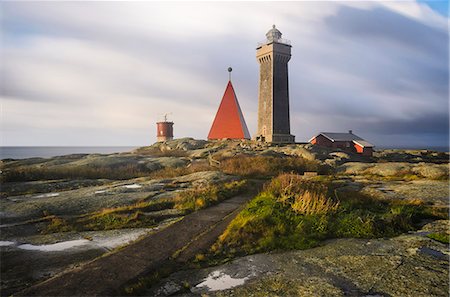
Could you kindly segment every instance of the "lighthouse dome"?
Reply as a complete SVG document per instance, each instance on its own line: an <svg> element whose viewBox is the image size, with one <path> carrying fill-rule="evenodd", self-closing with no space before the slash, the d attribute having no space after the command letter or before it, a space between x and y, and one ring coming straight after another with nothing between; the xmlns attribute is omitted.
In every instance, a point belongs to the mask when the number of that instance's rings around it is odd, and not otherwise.
<svg viewBox="0 0 450 297"><path fill-rule="evenodd" d="M279 41L277 40L281 39L282 33L277 29L275 25L273 25L271 29L266 33L267 40L272 42L273 41Z"/></svg>

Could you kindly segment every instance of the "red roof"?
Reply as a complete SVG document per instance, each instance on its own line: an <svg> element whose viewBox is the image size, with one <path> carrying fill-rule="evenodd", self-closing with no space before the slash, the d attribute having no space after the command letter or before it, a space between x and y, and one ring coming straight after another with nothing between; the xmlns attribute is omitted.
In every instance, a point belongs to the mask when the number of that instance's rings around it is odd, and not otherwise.
<svg viewBox="0 0 450 297"><path fill-rule="evenodd" d="M241 110L233 87L231 81L229 81L224 94L218 110L207 138L210 140L217 139L229 138L232 139L250 139L250 135Z"/></svg>

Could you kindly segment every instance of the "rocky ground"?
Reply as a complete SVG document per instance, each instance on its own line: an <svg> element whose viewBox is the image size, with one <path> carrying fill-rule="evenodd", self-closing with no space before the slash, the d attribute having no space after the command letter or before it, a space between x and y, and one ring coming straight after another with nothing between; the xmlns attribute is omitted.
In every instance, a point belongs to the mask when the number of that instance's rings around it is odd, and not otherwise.
<svg viewBox="0 0 450 297"><path fill-rule="evenodd" d="M448 246L430 239L426 235L443 229L448 230L448 221L440 221L433 224L428 224L421 230L390 239L340 239L327 241L323 246L307 250L253 255L240 258L223 265L204 269L183 271L175 273L147 292L149 296L315 296L448 296L448 261L449 253Z"/></svg>
<svg viewBox="0 0 450 297"><path fill-rule="evenodd" d="M168 225L185 214L173 209L146 212L142 215L162 218L157 225L142 228L72 232L45 232L49 224L48 217L70 218L87 216L105 209L133 205L140 202L171 200L180 192L210 184L219 184L238 178L220 172L220 160L236 156L299 156L309 160L314 160L327 167L338 183L388 199L420 200L433 207L448 208L448 166L449 154L423 150L417 151L386 150L378 152L370 159L336 150L319 148L308 144L274 145L244 141L223 141L211 142L189 139L178 139L125 153L105 155L93 154L80 154L47 158L34 158L22 160L2 160L2 174L0 214L0 243L2 295L8 295L60 272L100 256ZM268 296L278 289L288 295L310 296L309 291L322 296L359 295L414 296L448 296L448 246L424 236L439 228L448 234L448 220L424 226L422 231L390 239L361 240L343 239L335 240L315 249L275 254L254 255L235 260L224 266L174 274L147 293L162 295L175 294L244 295ZM213 290L222 281L226 290ZM208 286L208 280L212 280L213 287ZM226 284L237 285L233 289Z"/></svg>

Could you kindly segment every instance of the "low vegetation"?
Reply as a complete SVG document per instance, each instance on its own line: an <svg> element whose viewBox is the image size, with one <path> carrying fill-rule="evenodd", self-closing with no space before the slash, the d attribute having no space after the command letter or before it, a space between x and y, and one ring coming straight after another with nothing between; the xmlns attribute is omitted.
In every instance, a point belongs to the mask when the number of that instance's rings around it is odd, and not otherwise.
<svg viewBox="0 0 450 297"><path fill-rule="evenodd" d="M172 209L175 205L173 201L168 201L163 200L159 201L142 201L132 205L113 208L109 208L96 212L77 217L64 219L59 217L46 215L49 223L41 233L51 233L73 231L84 231L105 230L126 228L151 227L166 219L175 217L180 214L168 212L164 213L163 211ZM146 214L161 211L157 216Z"/></svg>
<svg viewBox="0 0 450 297"><path fill-rule="evenodd" d="M185 157L188 155L187 151L183 150L176 149L168 150L162 150L157 147L142 147L137 149L133 152L139 155L146 155L154 157Z"/></svg>
<svg viewBox="0 0 450 297"><path fill-rule="evenodd" d="M49 180L66 179L70 180L77 179L102 179L123 180L145 176L149 175L149 170L138 164L127 164L127 165L112 167L81 166L71 167L57 167L53 168L25 166L5 170L1 175L1 182L18 182L42 180Z"/></svg>
<svg viewBox="0 0 450 297"><path fill-rule="evenodd" d="M237 195L245 191L247 187L247 180L241 181L235 181L221 185L210 185L203 187L199 187L189 190L180 193L175 199L175 208L180 210L191 211L198 210L219 203L219 202Z"/></svg>
<svg viewBox="0 0 450 297"><path fill-rule="evenodd" d="M189 165L191 166L173 168L171 167L162 168L162 169L155 171L150 174L149 173L149 177L153 179L164 178L172 178L180 176L203 171L208 171L217 170L209 165L207 162L198 162L196 163Z"/></svg>
<svg viewBox="0 0 450 297"><path fill-rule="evenodd" d="M207 162L199 162L190 166L176 167L167 167L153 171L140 164L135 164L131 163L123 166L85 166L63 167L53 167L53 168L25 166L6 169L0 176L2 182L20 182L46 180L75 180L79 179L86 180L106 179L113 180L124 180L141 177L160 178L171 178L201 171L217 170L209 166Z"/></svg>
<svg viewBox="0 0 450 297"><path fill-rule="evenodd" d="M201 209L215 204L244 192L247 188L247 182L245 181L235 181L219 185L209 185L188 190L181 192L173 199L153 201L141 201L132 205L104 209L100 211L72 218L63 218L47 214L44 215L48 223L42 233L51 233L73 231L84 231L105 230L127 228L150 227L154 226L164 220L179 217L189 212Z"/></svg>
<svg viewBox="0 0 450 297"><path fill-rule="evenodd" d="M322 174L326 173L326 167L321 166L319 162L310 160L300 157L287 156L283 157L261 156L249 156L241 155L221 160L220 165L220 170L228 174L258 178L271 177L286 172L291 172L301 174L307 171L311 171L318 172Z"/></svg>
<svg viewBox="0 0 450 297"><path fill-rule="evenodd" d="M413 229L422 218L431 218L436 216L419 202L406 203L380 200L359 192L340 191L330 181L321 181L307 180L296 174L282 174L271 181L260 194L247 204L245 208L230 224L211 250L217 256L229 256L254 253L280 249L303 249L316 246L325 239L346 237L363 238L391 237Z"/></svg>
<svg viewBox="0 0 450 297"><path fill-rule="evenodd" d="M432 239L445 244L449 244L449 239L450 235L445 233L431 233L426 236Z"/></svg>
<svg viewBox="0 0 450 297"><path fill-rule="evenodd" d="M367 163L349 162L342 165L338 168L338 172L344 175L356 175L363 176L368 179L381 180L406 181L422 179L437 180L448 180L449 176L449 168L448 164L413 163L400 162L382 163L384 162L374 163Z"/></svg>

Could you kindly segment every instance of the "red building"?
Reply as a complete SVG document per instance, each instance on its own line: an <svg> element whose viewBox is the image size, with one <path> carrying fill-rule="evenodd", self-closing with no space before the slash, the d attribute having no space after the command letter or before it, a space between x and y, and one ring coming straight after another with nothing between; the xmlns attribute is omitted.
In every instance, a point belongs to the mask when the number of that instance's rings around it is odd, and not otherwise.
<svg viewBox="0 0 450 297"><path fill-rule="evenodd" d="M218 110L209 133L208 136L208 140L221 139L250 139L250 135L241 110L233 87L231 81L229 81L224 94Z"/></svg>
<svg viewBox="0 0 450 297"><path fill-rule="evenodd" d="M309 142L312 144L332 148L338 148L344 151L362 154L362 155L367 156L372 156L373 150L374 145L368 142L354 134L353 134L351 130L347 133L340 133L322 132L310 139Z"/></svg>

